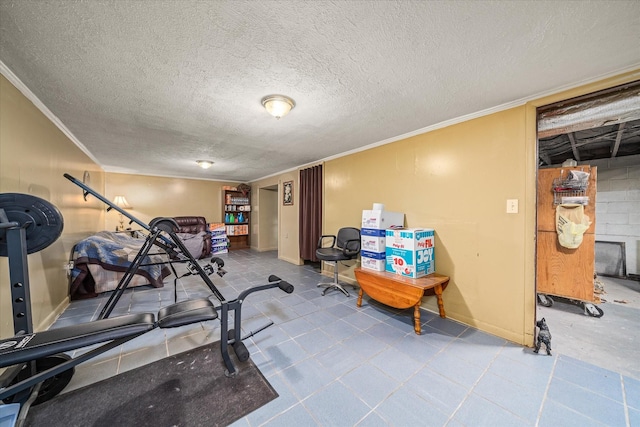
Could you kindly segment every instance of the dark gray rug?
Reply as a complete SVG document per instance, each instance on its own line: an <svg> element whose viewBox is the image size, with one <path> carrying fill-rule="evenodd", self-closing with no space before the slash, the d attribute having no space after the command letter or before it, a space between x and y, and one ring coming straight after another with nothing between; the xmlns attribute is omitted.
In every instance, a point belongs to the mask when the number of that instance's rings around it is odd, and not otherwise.
<svg viewBox="0 0 640 427"><path fill-rule="evenodd" d="M251 360L239 363L230 349L238 374L232 378L225 377L225 368L220 351L219 342L160 360L144 366L58 396L29 410L25 425L38 427L67 426L106 426L149 426L160 427L183 426L226 426L279 396Z"/></svg>

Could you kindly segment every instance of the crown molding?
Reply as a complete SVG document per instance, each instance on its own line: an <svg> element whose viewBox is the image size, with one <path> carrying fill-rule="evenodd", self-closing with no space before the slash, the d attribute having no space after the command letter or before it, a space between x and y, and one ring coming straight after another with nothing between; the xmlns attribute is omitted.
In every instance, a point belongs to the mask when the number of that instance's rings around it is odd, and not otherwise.
<svg viewBox="0 0 640 427"><path fill-rule="evenodd" d="M95 163L99 166L104 169L98 160L93 155L75 136L62 122L59 118L48 109L44 104L4 63L4 62L0 60L0 73L11 83L30 101L66 136L85 154Z"/></svg>

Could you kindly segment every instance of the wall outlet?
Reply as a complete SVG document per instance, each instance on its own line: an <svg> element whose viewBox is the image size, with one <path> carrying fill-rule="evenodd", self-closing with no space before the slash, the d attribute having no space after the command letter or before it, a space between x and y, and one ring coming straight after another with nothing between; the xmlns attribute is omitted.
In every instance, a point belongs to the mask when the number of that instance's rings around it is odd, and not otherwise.
<svg viewBox="0 0 640 427"><path fill-rule="evenodd" d="M507 203L506 212L509 213L518 213L518 199L507 199Z"/></svg>

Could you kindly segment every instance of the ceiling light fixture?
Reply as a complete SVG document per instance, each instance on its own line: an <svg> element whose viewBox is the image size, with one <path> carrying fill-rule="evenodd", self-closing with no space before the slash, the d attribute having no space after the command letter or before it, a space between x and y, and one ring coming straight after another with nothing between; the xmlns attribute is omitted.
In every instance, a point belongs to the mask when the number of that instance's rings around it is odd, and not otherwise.
<svg viewBox="0 0 640 427"><path fill-rule="evenodd" d="M296 105L293 99L283 95L268 95L263 98L261 102L264 107L267 111L271 115L278 119L287 115Z"/></svg>
<svg viewBox="0 0 640 427"><path fill-rule="evenodd" d="M213 161L205 160L197 160L196 162L201 168L206 169L210 168L214 163Z"/></svg>

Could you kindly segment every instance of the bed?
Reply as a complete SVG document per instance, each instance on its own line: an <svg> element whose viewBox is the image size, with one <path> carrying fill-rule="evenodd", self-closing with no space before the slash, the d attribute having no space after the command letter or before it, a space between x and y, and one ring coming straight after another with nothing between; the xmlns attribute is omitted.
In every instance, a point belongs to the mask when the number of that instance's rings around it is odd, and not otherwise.
<svg viewBox="0 0 640 427"><path fill-rule="evenodd" d="M70 298L74 300L95 297L99 294L115 289L120 280L142 246L145 240L144 236L140 237L133 236L129 233L102 231L77 242L72 251L72 266L70 277ZM154 264L140 267L130 282L129 287L148 285L155 287L164 287L164 278L171 274L171 270L166 263L169 261L168 256L162 251L152 249L152 253L143 260L143 264Z"/></svg>

